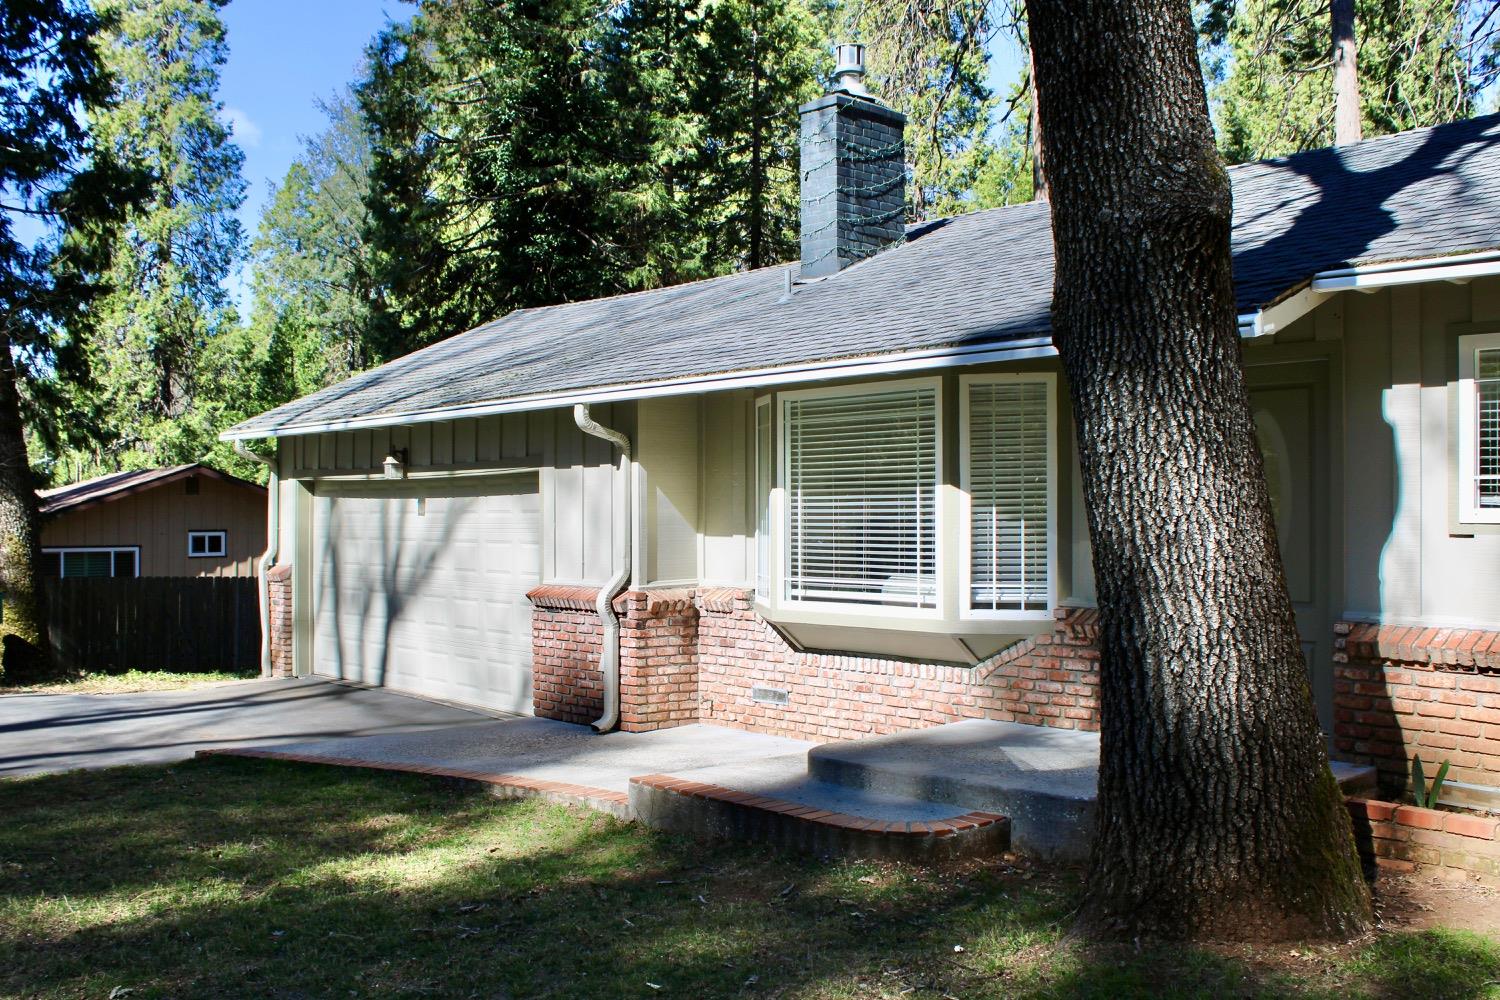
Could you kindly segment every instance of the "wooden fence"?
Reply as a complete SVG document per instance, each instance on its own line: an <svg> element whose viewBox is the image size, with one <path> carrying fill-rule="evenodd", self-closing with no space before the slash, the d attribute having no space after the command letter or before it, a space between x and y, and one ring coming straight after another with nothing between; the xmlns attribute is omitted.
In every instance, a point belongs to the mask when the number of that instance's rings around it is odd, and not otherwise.
<svg viewBox="0 0 1500 1000"><path fill-rule="evenodd" d="M60 665L89 671L118 672L135 669L183 672L252 669L259 665L260 633L255 578L165 578L60 578L46 581L50 633Z"/></svg>

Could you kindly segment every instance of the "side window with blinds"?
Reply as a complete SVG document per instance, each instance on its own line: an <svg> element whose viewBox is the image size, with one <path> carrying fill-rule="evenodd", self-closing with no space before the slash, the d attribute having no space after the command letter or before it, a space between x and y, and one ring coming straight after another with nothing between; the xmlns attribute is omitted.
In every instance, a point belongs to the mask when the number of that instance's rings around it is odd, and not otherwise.
<svg viewBox="0 0 1500 1000"><path fill-rule="evenodd" d="M792 601L935 609L938 602L937 532L938 440L938 390L935 383L920 383L896 388L875 387L785 398L782 414L785 467L785 600Z"/></svg>
<svg viewBox="0 0 1500 1000"><path fill-rule="evenodd" d="M1055 467L1052 442L1052 384L1049 379L1016 379L967 381L964 402L963 486L969 497L967 600L970 612L999 614L1048 611L1051 598L1053 471Z"/></svg>
<svg viewBox="0 0 1500 1000"><path fill-rule="evenodd" d="M1459 478L1460 521L1500 524L1500 333L1460 337Z"/></svg>
<svg viewBox="0 0 1500 1000"><path fill-rule="evenodd" d="M765 398L755 404L756 556L755 586L757 595L765 598L770 596L772 538L771 523L771 497L773 485L773 443L771 398Z"/></svg>

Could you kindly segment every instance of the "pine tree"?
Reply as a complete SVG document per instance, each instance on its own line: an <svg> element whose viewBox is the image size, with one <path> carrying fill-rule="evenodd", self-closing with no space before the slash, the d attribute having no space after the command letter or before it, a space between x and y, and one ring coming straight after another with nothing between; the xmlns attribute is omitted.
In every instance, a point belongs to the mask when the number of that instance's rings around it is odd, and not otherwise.
<svg viewBox="0 0 1500 1000"><path fill-rule="evenodd" d="M201 459L212 446L217 427L198 404L201 371L220 336L236 326L224 283L244 251L241 227L234 214L243 199L242 156L220 116L222 108L215 92L228 47L218 11L227 0L98 0L98 9L111 20L99 43L114 85L107 101L89 103L87 111L96 141L119 157L143 164L152 177L147 199L111 246L110 293L99 305L99 334L90 346L99 388L79 403L97 408L103 430L99 461L105 468L150 466Z"/></svg>
<svg viewBox="0 0 1500 1000"><path fill-rule="evenodd" d="M908 190L911 217L916 221L972 209L972 191L988 158L994 153L989 134L996 100L986 85L989 43L996 34L993 5L987 0L943 0L937 4L914 3L909 0L857 0L848 10L848 22L853 34L867 45L872 90L887 104L908 115L906 137L912 182Z"/></svg>
<svg viewBox="0 0 1500 1000"><path fill-rule="evenodd" d="M266 355L277 354L283 363L281 378L258 379L262 404L267 408L319 389L370 366L371 356L366 340L375 294L367 242L370 153L368 134L350 95L343 95L323 105L330 122L323 134L304 140L304 149L270 197L253 244L252 338Z"/></svg>
<svg viewBox="0 0 1500 1000"><path fill-rule="evenodd" d="M1214 92L1220 149L1232 163L1332 145L1335 110L1329 0L1222 0L1208 7L1202 29L1217 69ZM1358 81L1364 135L1372 136L1460 119L1475 113L1477 96L1494 80L1494 50L1500 31L1492 0L1353 0L1358 54Z"/></svg>
<svg viewBox="0 0 1500 1000"><path fill-rule="evenodd" d="M623 289L628 266L617 241L630 205L618 192L629 185L629 156L619 145L621 129L597 73L603 9L595 0L427 0L409 24L390 27L371 48L368 73L355 92L372 137L368 236L378 303L368 338L375 360L386 359L525 306L594 297Z"/></svg>
<svg viewBox="0 0 1500 1000"><path fill-rule="evenodd" d="M85 104L97 106L108 100L109 86L94 43L100 22L87 6L67 0L15 0L0 18L0 134L5 137L0 163L0 587L5 599L0 623L0 673L45 665L49 658L45 598L38 581L39 527L27 436L55 448L73 424L62 410L59 391L80 377L89 316L106 259L97 251L140 187L129 169L91 141L80 112Z"/></svg>

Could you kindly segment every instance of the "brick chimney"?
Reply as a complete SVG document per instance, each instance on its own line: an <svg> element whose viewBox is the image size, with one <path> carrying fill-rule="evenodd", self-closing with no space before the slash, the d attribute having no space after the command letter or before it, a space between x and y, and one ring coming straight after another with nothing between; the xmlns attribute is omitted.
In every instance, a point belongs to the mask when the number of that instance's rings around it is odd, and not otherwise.
<svg viewBox="0 0 1500 1000"><path fill-rule="evenodd" d="M823 277L902 241L905 227L905 198L904 115L878 102L864 85L864 45L841 44L836 47L837 63L831 92L801 107L800 153L801 167L801 275L805 278Z"/></svg>

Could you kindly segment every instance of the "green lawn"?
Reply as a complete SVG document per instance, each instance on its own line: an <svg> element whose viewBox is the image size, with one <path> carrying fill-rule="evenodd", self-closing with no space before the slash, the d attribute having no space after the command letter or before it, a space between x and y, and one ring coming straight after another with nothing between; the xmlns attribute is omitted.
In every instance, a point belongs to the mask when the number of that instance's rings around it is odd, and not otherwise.
<svg viewBox="0 0 1500 1000"><path fill-rule="evenodd" d="M1078 893L1077 878L994 865L944 870L809 860L730 845L704 846L630 826L595 813L532 802L504 802L472 790L426 779L274 762L210 759L168 767L129 768L0 782L0 996L118 997L772 997L1500 997L1500 947L1476 936L1449 932L1391 935L1339 950L1210 951L1175 948L1086 952L1062 939Z"/></svg>
<svg viewBox="0 0 1500 1000"><path fill-rule="evenodd" d="M82 672L47 681L9 685L0 679L0 694L25 693L116 694L185 689L212 683L250 679L259 676L259 670L239 671L216 671L185 673L143 670L131 670L121 673Z"/></svg>

